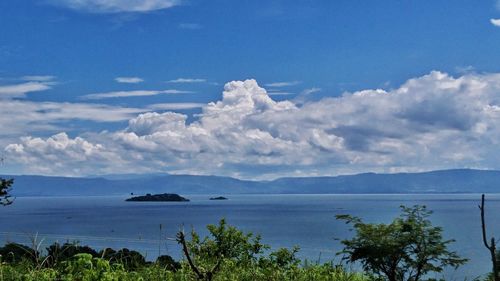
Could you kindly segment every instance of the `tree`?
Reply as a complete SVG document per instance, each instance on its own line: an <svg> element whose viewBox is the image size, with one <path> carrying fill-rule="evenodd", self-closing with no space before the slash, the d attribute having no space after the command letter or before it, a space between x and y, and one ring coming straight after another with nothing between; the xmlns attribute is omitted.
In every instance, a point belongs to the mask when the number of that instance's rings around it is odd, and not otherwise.
<svg viewBox="0 0 500 281"><path fill-rule="evenodd" d="M124 248L117 251L107 248L100 252L100 256L106 260L113 264L117 263L122 265L127 270L136 270L140 268L145 266L147 263L145 258L142 254L138 252L133 250L129 250L128 248Z"/></svg>
<svg viewBox="0 0 500 281"><path fill-rule="evenodd" d="M250 232L246 234L232 226L228 226L223 218L218 225L208 225L207 228L210 233L210 237L200 238L198 234L193 230L191 233L191 241L187 241L183 230L179 231L177 235L177 242L181 244L183 253L187 261L189 266L195 274L197 279L209 281L213 279L215 274L219 271L225 262L230 261L239 266L245 266L257 262L258 256L269 246L261 244L259 235L254 237Z"/></svg>
<svg viewBox="0 0 500 281"><path fill-rule="evenodd" d="M337 219L345 220L347 224L351 224L356 232L355 238L343 240L344 248L339 254L345 254L348 262L360 262L365 270L379 276L384 276L390 281L419 281L429 272L441 272L445 266L457 267L463 264L468 260L459 257L456 252L449 251L447 246L455 240L443 240L442 233L442 228L433 226L428 218L432 213L423 206L416 205L411 208L401 206L402 214L389 224L364 223L360 218L347 215L338 215Z"/></svg>
<svg viewBox="0 0 500 281"><path fill-rule="evenodd" d="M496 242L494 237L491 237L490 243L488 243L486 235L485 213L484 210L485 200L485 196L486 195L482 194L481 205L478 206L480 210L481 215L481 219L482 233L483 243L490 253L492 264L492 272L493 276L492 280L496 281L500 281L499 269L498 260L498 256L500 256L500 254L496 249Z"/></svg>
<svg viewBox="0 0 500 281"><path fill-rule="evenodd" d="M7 206L5 205L9 205L13 203L12 196L10 195L11 187L13 183L13 179L6 179L0 178L0 205Z"/></svg>
<svg viewBox="0 0 500 281"><path fill-rule="evenodd" d="M54 266L64 261L68 261L74 256L78 254L84 253L92 255L92 257L99 257L99 254L93 249L88 246L81 246L76 242L67 242L61 245L57 242L53 243L53 244L46 248L47 254L47 261L50 266Z"/></svg>
<svg viewBox="0 0 500 281"><path fill-rule="evenodd" d="M2 259L2 262L13 263L18 263L23 261L27 261L31 263L36 263L36 257L40 255L38 251L30 247L21 244L10 242L12 243L8 243L2 247L0 247L0 255Z"/></svg>

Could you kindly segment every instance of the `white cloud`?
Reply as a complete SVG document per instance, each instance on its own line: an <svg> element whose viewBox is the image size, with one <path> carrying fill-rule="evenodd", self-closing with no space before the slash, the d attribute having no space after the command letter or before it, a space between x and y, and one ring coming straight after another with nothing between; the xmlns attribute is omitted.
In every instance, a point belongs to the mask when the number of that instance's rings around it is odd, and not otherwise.
<svg viewBox="0 0 500 281"><path fill-rule="evenodd" d="M179 110L190 109L201 108L206 105L202 103L161 103L157 104L153 104L147 107L153 110Z"/></svg>
<svg viewBox="0 0 500 281"><path fill-rule="evenodd" d="M179 79L171 80L167 81L167 83L202 83L206 82L206 79L192 78L177 78Z"/></svg>
<svg viewBox="0 0 500 281"><path fill-rule="evenodd" d="M83 120L97 122L115 122L128 120L139 113L144 112L149 110L96 104L80 103L48 102L37 102L22 100L4 100L2 103L0 113L0 143L4 142L6 138L12 138L21 135L25 135L30 133L51 132L57 131L64 127L63 123L73 120Z"/></svg>
<svg viewBox="0 0 500 281"><path fill-rule="evenodd" d="M270 96L280 96L289 95L293 95L296 93L290 92L274 91L269 91L268 94Z"/></svg>
<svg viewBox="0 0 500 281"><path fill-rule="evenodd" d="M471 65L466 65L468 66L459 66L455 67L455 71L460 74L467 74L471 73L476 72L476 71L475 67Z"/></svg>
<svg viewBox="0 0 500 281"><path fill-rule="evenodd" d="M266 87L285 87L297 85L301 83L300 81L290 81L286 82L276 82L265 84Z"/></svg>
<svg viewBox="0 0 500 281"><path fill-rule="evenodd" d="M171 89L169 90L147 90L125 91L120 91L101 93L97 93L85 95L81 97L82 99L91 100L103 99L112 98L133 97L148 96L152 96L162 94L175 94L194 93L190 91L184 91Z"/></svg>
<svg viewBox="0 0 500 281"><path fill-rule="evenodd" d="M305 103L310 97L313 94L321 91L321 88L313 87L314 88L305 89L296 97L293 100L293 102L300 105Z"/></svg>
<svg viewBox="0 0 500 281"><path fill-rule="evenodd" d="M310 95L314 93L320 92L321 90L321 88L316 87L312 87L314 88L311 88L303 90L301 94L304 95Z"/></svg>
<svg viewBox="0 0 500 281"><path fill-rule="evenodd" d="M32 75L28 76L24 76L20 78L23 80L28 81L47 82L52 81L56 79L56 77L51 75Z"/></svg>
<svg viewBox="0 0 500 281"><path fill-rule="evenodd" d="M144 171L164 171L174 173L195 173L268 178L287 175L326 175L370 171L386 172L399 171L416 171L445 168L472 167L499 169L500 121L500 74L481 74L471 73L455 78L445 73L434 71L427 75L411 79L394 90L369 89L330 98L307 102L300 106L288 101L275 102L254 80L229 82L225 85L222 100L204 105L198 119L188 122L188 116L174 112L156 113L145 113L129 120L128 127L121 130L67 139L57 135L51 138L25 138L7 147L6 152L10 159L18 159L28 172L40 169L38 163L49 160L58 165L43 172L49 174L87 174L107 172L131 172L139 167ZM69 151L91 151L93 156L85 159L85 171L78 172L83 157L52 148L63 147L69 142L75 145Z"/></svg>
<svg viewBox="0 0 500 281"><path fill-rule="evenodd" d="M76 10L94 13L121 13L125 12L132 13L143 13L170 8L181 4L182 0L51 0L52 3Z"/></svg>
<svg viewBox="0 0 500 281"><path fill-rule="evenodd" d="M119 155L113 153L107 152L101 144L93 144L79 137L72 139L65 133L60 133L46 139L27 137L22 138L23 145L17 144L8 145L5 149L6 152L20 155L15 160L21 164L36 165L32 170L32 172L41 174L50 173L55 169L63 170L65 175L69 175L84 174L93 170L97 167L90 168L87 163L91 162L100 167L98 163L111 161L118 163L120 159ZM70 168L64 166L64 162L59 161L59 158L67 159L71 159L72 163L79 165L74 165Z"/></svg>
<svg viewBox="0 0 500 281"><path fill-rule="evenodd" d="M500 19L490 19L491 24L493 24L495 26L500 27Z"/></svg>
<svg viewBox="0 0 500 281"><path fill-rule="evenodd" d="M97 122L115 122L127 120L138 114L150 110L148 109L126 108L122 107L97 104L83 103L55 102L38 102L22 99L26 93L49 90L56 83L52 81L54 77L44 76L26 76L21 79L32 80L29 82L0 86L0 101L1 99L0 112L0 146L2 146L7 142L24 135L43 132L47 133L54 132L64 129L68 122L72 120L83 120Z"/></svg>
<svg viewBox="0 0 500 281"><path fill-rule="evenodd" d="M119 83L124 83L133 84L140 83L144 81L142 78L136 77L117 77L116 76L115 81Z"/></svg>
<svg viewBox="0 0 500 281"><path fill-rule="evenodd" d="M32 81L28 82L19 84L9 85L4 85L0 86L0 98L9 98L24 97L28 93L33 92L44 91L52 88L49 83L41 82L36 82Z"/></svg>

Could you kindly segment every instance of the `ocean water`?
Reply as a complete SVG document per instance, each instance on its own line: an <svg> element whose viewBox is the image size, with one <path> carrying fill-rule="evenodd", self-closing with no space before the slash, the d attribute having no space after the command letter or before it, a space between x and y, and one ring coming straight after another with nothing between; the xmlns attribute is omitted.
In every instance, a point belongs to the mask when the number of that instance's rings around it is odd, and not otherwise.
<svg viewBox="0 0 500 281"><path fill-rule="evenodd" d="M456 194L434 195L225 195L230 199L225 201L211 201L207 199L214 195L197 195L187 196L192 202L125 202L123 197L27 197L17 198L14 204L0 209L0 243L11 241L30 244L34 238L43 247L53 242L77 241L81 244L99 248L107 247L118 248L125 247L139 251L151 260L160 254L167 254L181 258L180 248L174 240L176 232L182 227L187 231L193 228L203 235L207 234L206 224L216 224L222 218L244 231L262 235L263 241L274 248L300 246L299 257L315 262L341 261L341 257L335 254L343 248L338 240L353 236L346 224L335 219L336 214L349 214L361 217L368 222L389 222L400 213L399 205L425 205L434 212L431 218L433 224L444 228L444 238L457 240L451 247L462 256L471 259L468 263L457 270L448 270L436 277L444 277L448 280L469 280L488 272L490 265L488 254L482 243L479 208L480 194ZM500 239L500 194L486 195L487 231Z"/></svg>

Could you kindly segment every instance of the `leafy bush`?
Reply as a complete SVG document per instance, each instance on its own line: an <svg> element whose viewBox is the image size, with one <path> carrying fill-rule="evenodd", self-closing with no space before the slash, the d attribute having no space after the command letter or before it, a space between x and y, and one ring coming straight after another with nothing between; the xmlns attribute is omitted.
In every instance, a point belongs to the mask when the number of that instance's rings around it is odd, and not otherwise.
<svg viewBox="0 0 500 281"><path fill-rule="evenodd" d="M181 265L180 263L174 260L171 256L167 255L162 255L157 258L156 263L158 266L163 268L167 270L175 271L179 269L180 269Z"/></svg>
<svg viewBox="0 0 500 281"><path fill-rule="evenodd" d="M100 258L96 258L91 255L92 254L83 253L75 255L71 260L62 263L61 280L69 281L73 280L90 281L98 280L107 281L117 281L127 274L126 273L122 266L118 264L114 265L110 265L109 261Z"/></svg>
<svg viewBox="0 0 500 281"><path fill-rule="evenodd" d="M70 260L73 257L78 254L84 253L89 254L93 257L98 257L98 252L91 248L87 246L80 246L75 243L65 243L61 245L57 241L55 243L46 248L48 257L47 260L49 265L56 265L61 262Z"/></svg>
<svg viewBox="0 0 500 281"><path fill-rule="evenodd" d="M19 263L24 261L35 262L35 258L40 254L36 250L24 245L16 243L9 243L2 247L0 249L1 261L9 263Z"/></svg>
<svg viewBox="0 0 500 281"><path fill-rule="evenodd" d="M390 281L400 281L404 280L415 281L421 280L428 272L441 272L445 266L457 267L468 261L459 257L456 252L449 251L447 246L455 240L443 240L442 233L442 228L433 226L428 218L432 212L427 210L425 206L417 206L410 208L401 206L402 212L401 216L389 224L383 224L365 223L359 218L348 215L338 215L338 219L345 220L348 224L352 224L357 235L353 238L341 241L346 246L341 253L346 254L348 261L353 262L359 261L365 270L379 276L384 276Z"/></svg>
<svg viewBox="0 0 500 281"><path fill-rule="evenodd" d="M106 260L110 261L111 264L121 264L127 270L135 270L139 268L144 267L147 263L144 256L138 252L133 250L130 250L126 248L121 249L117 251L112 249L108 248L101 252L101 256Z"/></svg>
<svg viewBox="0 0 500 281"><path fill-rule="evenodd" d="M13 203L12 197L10 193L14 180L12 179L6 179L0 178L0 205L4 206L9 205ZM0 159L1 162L4 159Z"/></svg>

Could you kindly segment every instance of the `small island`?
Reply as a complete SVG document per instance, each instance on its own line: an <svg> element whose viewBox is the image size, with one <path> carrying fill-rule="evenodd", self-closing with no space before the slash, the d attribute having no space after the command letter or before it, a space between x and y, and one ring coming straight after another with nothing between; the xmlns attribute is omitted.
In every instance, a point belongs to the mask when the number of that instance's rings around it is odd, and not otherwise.
<svg viewBox="0 0 500 281"><path fill-rule="evenodd" d="M144 202L185 202L190 201L190 200L181 196L177 194L171 194L167 193L161 194L153 194L153 195L148 193L147 195L141 196L132 197L125 200L125 201Z"/></svg>
<svg viewBox="0 0 500 281"><path fill-rule="evenodd" d="M228 198L221 196L217 196L219 197L213 197L208 200L228 200Z"/></svg>

